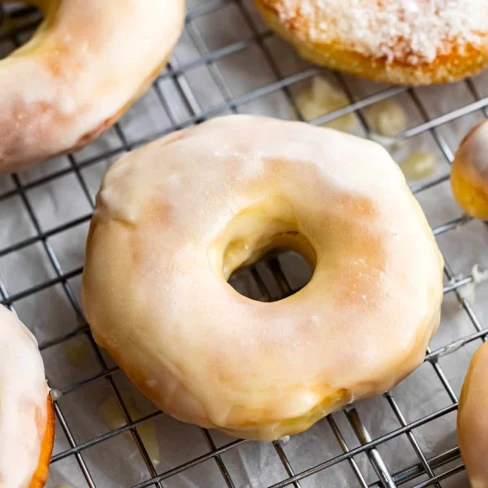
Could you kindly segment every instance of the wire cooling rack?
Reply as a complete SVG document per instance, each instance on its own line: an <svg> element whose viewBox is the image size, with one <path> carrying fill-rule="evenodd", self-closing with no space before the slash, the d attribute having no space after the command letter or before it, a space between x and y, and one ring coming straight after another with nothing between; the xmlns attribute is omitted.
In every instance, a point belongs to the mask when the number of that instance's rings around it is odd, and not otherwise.
<svg viewBox="0 0 488 488"><path fill-rule="evenodd" d="M485 226L462 215L448 192L449 164L465 129L485 116L488 103L480 76L449 87L419 89L362 83L350 77L314 67L298 59L293 51L264 27L249 1L239 0L190 0L184 34L170 63L140 102L115 127L82 152L51 161L25 173L3 178L0 184L0 300L30 325L38 338L50 384L59 391L55 402L57 437L51 472L60 474L49 486L65 483L93 488L110 486L145 487L280 487L342 486L385 487L468 486L454 434L460 384L473 350L484 341L488 331L483 325L483 292L473 306L462 292L473 280L471 268L482 255L474 242L483 248L487 242ZM80 306L79 291L84 242L100 179L109 164L123 154L155 138L225 113L260 113L302 120L295 94L299 87L321 73L346 93L350 104L309 122L318 126L350 113L360 122L355 132L364 137L371 133L366 109L383 100L398 100L410 114L410 124L395 141L427 146L438 155L438 170L433 177L410 186L427 213L446 260L442 330L449 332L444 341L434 341L421 368L392 392L333 414L306 433L266 445L227 438L217 433L180 424L152 408L134 418L124 393L128 387L122 373L94 343ZM276 300L291 293L303 284L292 277L283 261L275 256L245 272L244 280L259 300ZM0 13L0 57L25 41L40 20L34 9L9 4ZM101 427L95 401L99 395L97 388L114 397L123 417L123 425L112 428ZM161 458L167 456L172 462L154 463L141 434L142 426L157 421ZM77 348L84 341L93 364L78 369L65 360L74 341ZM444 402L428 408L430 397L444 395ZM128 459L117 441L134 445ZM393 456L408 447L411 455ZM418 416L411 411L417 404L421 407Z"/></svg>

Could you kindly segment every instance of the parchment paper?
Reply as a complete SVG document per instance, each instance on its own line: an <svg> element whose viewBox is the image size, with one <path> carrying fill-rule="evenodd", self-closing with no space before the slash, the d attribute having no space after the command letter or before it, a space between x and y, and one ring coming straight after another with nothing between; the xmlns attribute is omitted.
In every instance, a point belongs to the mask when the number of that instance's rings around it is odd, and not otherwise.
<svg viewBox="0 0 488 488"><path fill-rule="evenodd" d="M123 117L121 127L130 143L151 136L175 123L182 123L201 112L221 107L226 99L238 97L287 76L309 68L283 41L269 35L249 2L223 2L224 6L190 22L176 50L172 68L189 67L176 79L167 77L158 83L170 110L165 112L153 88ZM91 203L86 197L76 174L71 171L64 176L29 189L26 194L43 233L79 218L81 223L46 238L46 244L53 252L64 274L82 267ZM67 297L70 289L80 305L80 274L67 281L67 291L60 283L14 302L15 310L43 345L77 328L81 325ZM81 451L81 458L99 488L128 487L151 478L132 436L120 435ZM63 395L58 402L76 444L85 442L111 430L101 416L101 406L115 397L109 382L102 377ZM87 335L82 334L60 344L44 349L43 356L51 387L61 390L103 372L103 368ZM287 474L272 444L250 442L224 453L221 457L236 487L263 488L286 478ZM151 421L158 439L159 451L155 468L159 474L210 451L200 429L160 415ZM407 421L413 421L449 405L452 401L432 366L426 363L391 392ZM37 242L0 258L0 279L11 296L57 276L41 242ZM470 275L472 266L488 267L488 232L483 224L473 221L462 228L440 235L437 241L456 276ZM307 432L293 437L282 445L294 471L298 472L343 453L328 423L324 419ZM79 174L88 187L93 201L103 174L118 155L84 166L89 159L122 147L113 128L87 148L74 156L74 163L81 164ZM19 195L0 202L0 245L2 249L37 234ZM415 90L429 117L435 117L475 101L465 82L453 85ZM429 459L456 446L455 412L412 431L422 452ZM476 331L453 292L445 296L441 326L431 345L432 350ZM297 117L289 101L309 83L304 81L238 106L238 112L269 115L289 119ZM435 226L460 217L462 213L453 200L448 180L417 195L431 225ZM357 402L358 413L373 438L399 428L400 424L384 397ZM211 459L161 483L165 488L225 487L216 461ZM391 473L420 462L408 438L403 435L377 448ZM470 357L481 341L477 340L438 361L454 392L458 396ZM301 481L301 488L360 486L347 461ZM437 154L437 168L433 178L448 174L449 167L432 134L427 132L408 141L392 155L399 161L411 151L422 149ZM75 455L53 464L48 488L66 483L75 488L88 487ZM478 112L443 125L436 132L446 143L448 153L452 153L467 130L485 116ZM119 389L134 402L138 415L146 415L157 410L136 391L121 371L111 376ZM18 176L26 184L71 165L67 157L61 157ZM353 99L358 100L387 87L342 76ZM422 123L425 119L406 92L393 98L407 110L409 128ZM478 286L473 308L483 327L487 312L488 284ZM229 55L220 57L212 66L195 62L203 55L241 42L246 46ZM342 411L332 415L351 449L360 443ZM366 455L361 454L354 459L367 482L375 482L377 477ZM58 421L55 455L71 447ZM473 85L481 96L488 96L488 73L474 78ZM285 269L290 280L301 285L305 276L295 263ZM466 475L462 474L441 483L445 487L468 487ZM233 440L217 432L210 432L213 441L218 448ZM181 86L189 86L195 97L191 107L186 104L181 92ZM0 179L0 195L14 187L13 179L6 177ZM188 1L190 9L220 3L200 0ZM325 69L322 75L338 86L338 78ZM353 132L360 136L367 135L359 122ZM107 367L114 366L110 359L102 352ZM240 287L254 286L244 278ZM81 358L73 360L74 349ZM259 43L250 39L259 35ZM232 112L220 109L219 114Z"/></svg>

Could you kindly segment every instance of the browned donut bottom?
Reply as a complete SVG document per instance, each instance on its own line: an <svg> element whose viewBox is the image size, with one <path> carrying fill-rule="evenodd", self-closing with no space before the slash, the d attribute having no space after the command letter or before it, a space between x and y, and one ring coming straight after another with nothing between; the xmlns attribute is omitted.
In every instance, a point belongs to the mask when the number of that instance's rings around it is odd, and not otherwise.
<svg viewBox="0 0 488 488"><path fill-rule="evenodd" d="M55 429L55 421L53 405L51 398L48 395L47 402L47 417L46 428L41 447L41 451L38 466L30 484L28 488L43 488L48 479L49 465L53 448Z"/></svg>

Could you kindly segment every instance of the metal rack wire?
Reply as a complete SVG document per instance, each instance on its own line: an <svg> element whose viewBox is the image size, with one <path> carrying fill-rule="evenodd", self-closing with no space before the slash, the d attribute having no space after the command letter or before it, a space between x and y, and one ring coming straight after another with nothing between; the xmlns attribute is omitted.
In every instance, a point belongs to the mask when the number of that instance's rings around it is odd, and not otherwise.
<svg viewBox="0 0 488 488"><path fill-rule="evenodd" d="M62 395L67 396L98 381L105 381L117 399L125 420L125 425L80 442L73 433L73 425L59 401L54 402L59 430L66 438L68 445L54 453L52 465L74 458L88 487L99 487L84 457L87 450L129 432L143 459L146 471L143 481L129 485L135 488L158 486L187 486L177 479L188 470L205 462L214 462L220 473L219 481L201 480L201 486L238 486L224 458L230 451L242 449L247 441L233 440L218 447L212 433L200 429L209 451L160 473L153 464L137 428L163 415L157 411L136 420L132 418L115 377L119 371L98 348L91 336L80 306L75 283L83 269L79 266L66 271L52 241L70 230L87 225L94 207L94 194L86 170L135 148L157 137L224 113L245 111L255 100L280 92L296 118L302 118L290 89L295 85L325 71L310 65L292 74L284 74L268 43L273 35L261 26L250 3L245 0L195 0L190 3L186 18L185 34L198 54L186 62L179 61L178 52L150 89L160 111L169 122L166 127L156 129L148 136L134 137L120 122L113 130L114 141L103 151L85 158L69 155L62 166L25 180L20 174L11 176L0 192L0 215L6 207L6 202L14 198L18 199L34 231L29 236L12 243L0 241L0 261L34 246L39 246L50 267L49 276L11 291L0 268L0 302L15 311L21 301L58 286L74 312L76 323L65 332L40 342L40 350L45 353L77 337L85 337L92 349L99 367L98 372L60 388ZM323 457L322 461L304 469L296 469L281 440L273 443L277 463L281 463L286 475L282 480L270 484L268 488L305 487L309 478L332 467L347 464L354 474L356 485L364 487L429 486L442 486L442 482L454 477L464 469L460 458L459 449L455 446L431 457L424 451L414 431L456 411L458 399L438 360L476 341L485 340L488 332L479 319L472 305L463 298L460 289L474 280L469 272L457 279L447 259L445 268L446 284L444 292L455 296L472 326L472 331L441 347L428 351L425 363L430 366L449 398L449 403L444 407L411 422L392 392L386 393L384 397L398 423L398 427L383 435L372 436L354 405L343 411L356 437L356 441L352 447L336 418L331 415L325 420L336 439L342 453ZM319 125L349 113L356 113L365 134L369 134L370 128L363 110L377 102L401 95L408 97L411 104L417 108L423 120L399 135L397 141L406 140L429 133L448 164L452 161L453 151L438 128L465 115L487 110L488 98L481 98L472 79L464 81L473 101L463 106L432 118L417 90L403 87L386 87L362 98L355 97L347 77L337 73L331 73L349 97L351 104L310 122ZM74 177L84 196L88 211L49 228L43 225L36 209L34 193L48 185L55 187L64 177ZM275 80L238 94L229 88L226 78L219 66L221 60L250 48L258 50ZM250 33L245 39L225 39L213 49L208 46L198 27L200 19L230 8ZM271 289L257 267L251 268L250 273L262 300L276 300L295 291L279 259L271 258L263 265L274 278L277 288ZM379 448L398 437L404 437L415 452L417 460L406 468L392 472ZM219 101L207 107L198 97L189 79L191 72L204 67L219 93ZM7 45L6 51L22 43L24 33L31 31L38 20L34 13L34 19L12 33L0 34L0 47ZM433 230L436 237L456 231L469 223L469 217L461 217L435 225ZM411 187L417 196L447 181L450 176L446 173ZM376 474L376 480L369 481L357 460L365 454ZM0 15L0 23L12 15L33 17L32 9L23 8ZM164 83L168 83L181 104L175 108L174 99L165 92ZM331 475L327 486L334 486L335 477ZM250 480L246 486L254 486Z"/></svg>

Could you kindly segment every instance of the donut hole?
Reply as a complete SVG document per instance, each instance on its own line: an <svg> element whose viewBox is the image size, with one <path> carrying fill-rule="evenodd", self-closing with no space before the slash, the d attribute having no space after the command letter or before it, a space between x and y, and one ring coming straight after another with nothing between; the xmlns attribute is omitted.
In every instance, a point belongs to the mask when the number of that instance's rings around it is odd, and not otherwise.
<svg viewBox="0 0 488 488"><path fill-rule="evenodd" d="M24 2L7 2L0 0L0 59L6 57L14 50L9 48L13 46L17 48L27 43L43 19L43 13L39 7L42 2L33 0Z"/></svg>
<svg viewBox="0 0 488 488"><path fill-rule="evenodd" d="M229 285L233 287L238 293L253 300L272 302L280 300L296 293L309 283L312 277L314 269L302 254L288 249L275 249L270 251L251 265L240 268L233 272L228 281Z"/></svg>
<svg viewBox="0 0 488 488"><path fill-rule="evenodd" d="M243 210L234 216L210 247L208 253L210 264L214 272L233 285L237 283L240 272L250 267L255 266L262 262L272 271L281 272L281 261L294 263L292 267L298 267L298 273L287 269L291 275L296 274L307 277L299 288L303 287L311 278L315 268L316 258L315 250L312 244L301 229L293 207L287 200L280 197L272 197L259 202ZM277 299L290 295L293 291L286 281L275 280L281 284L281 295ZM258 298L249 293L240 293L250 298ZM259 283L262 292L264 287L268 289L265 283ZM266 291L266 296L273 295L270 291ZM241 287L233 286L240 292ZM291 260L284 256L292 255Z"/></svg>

